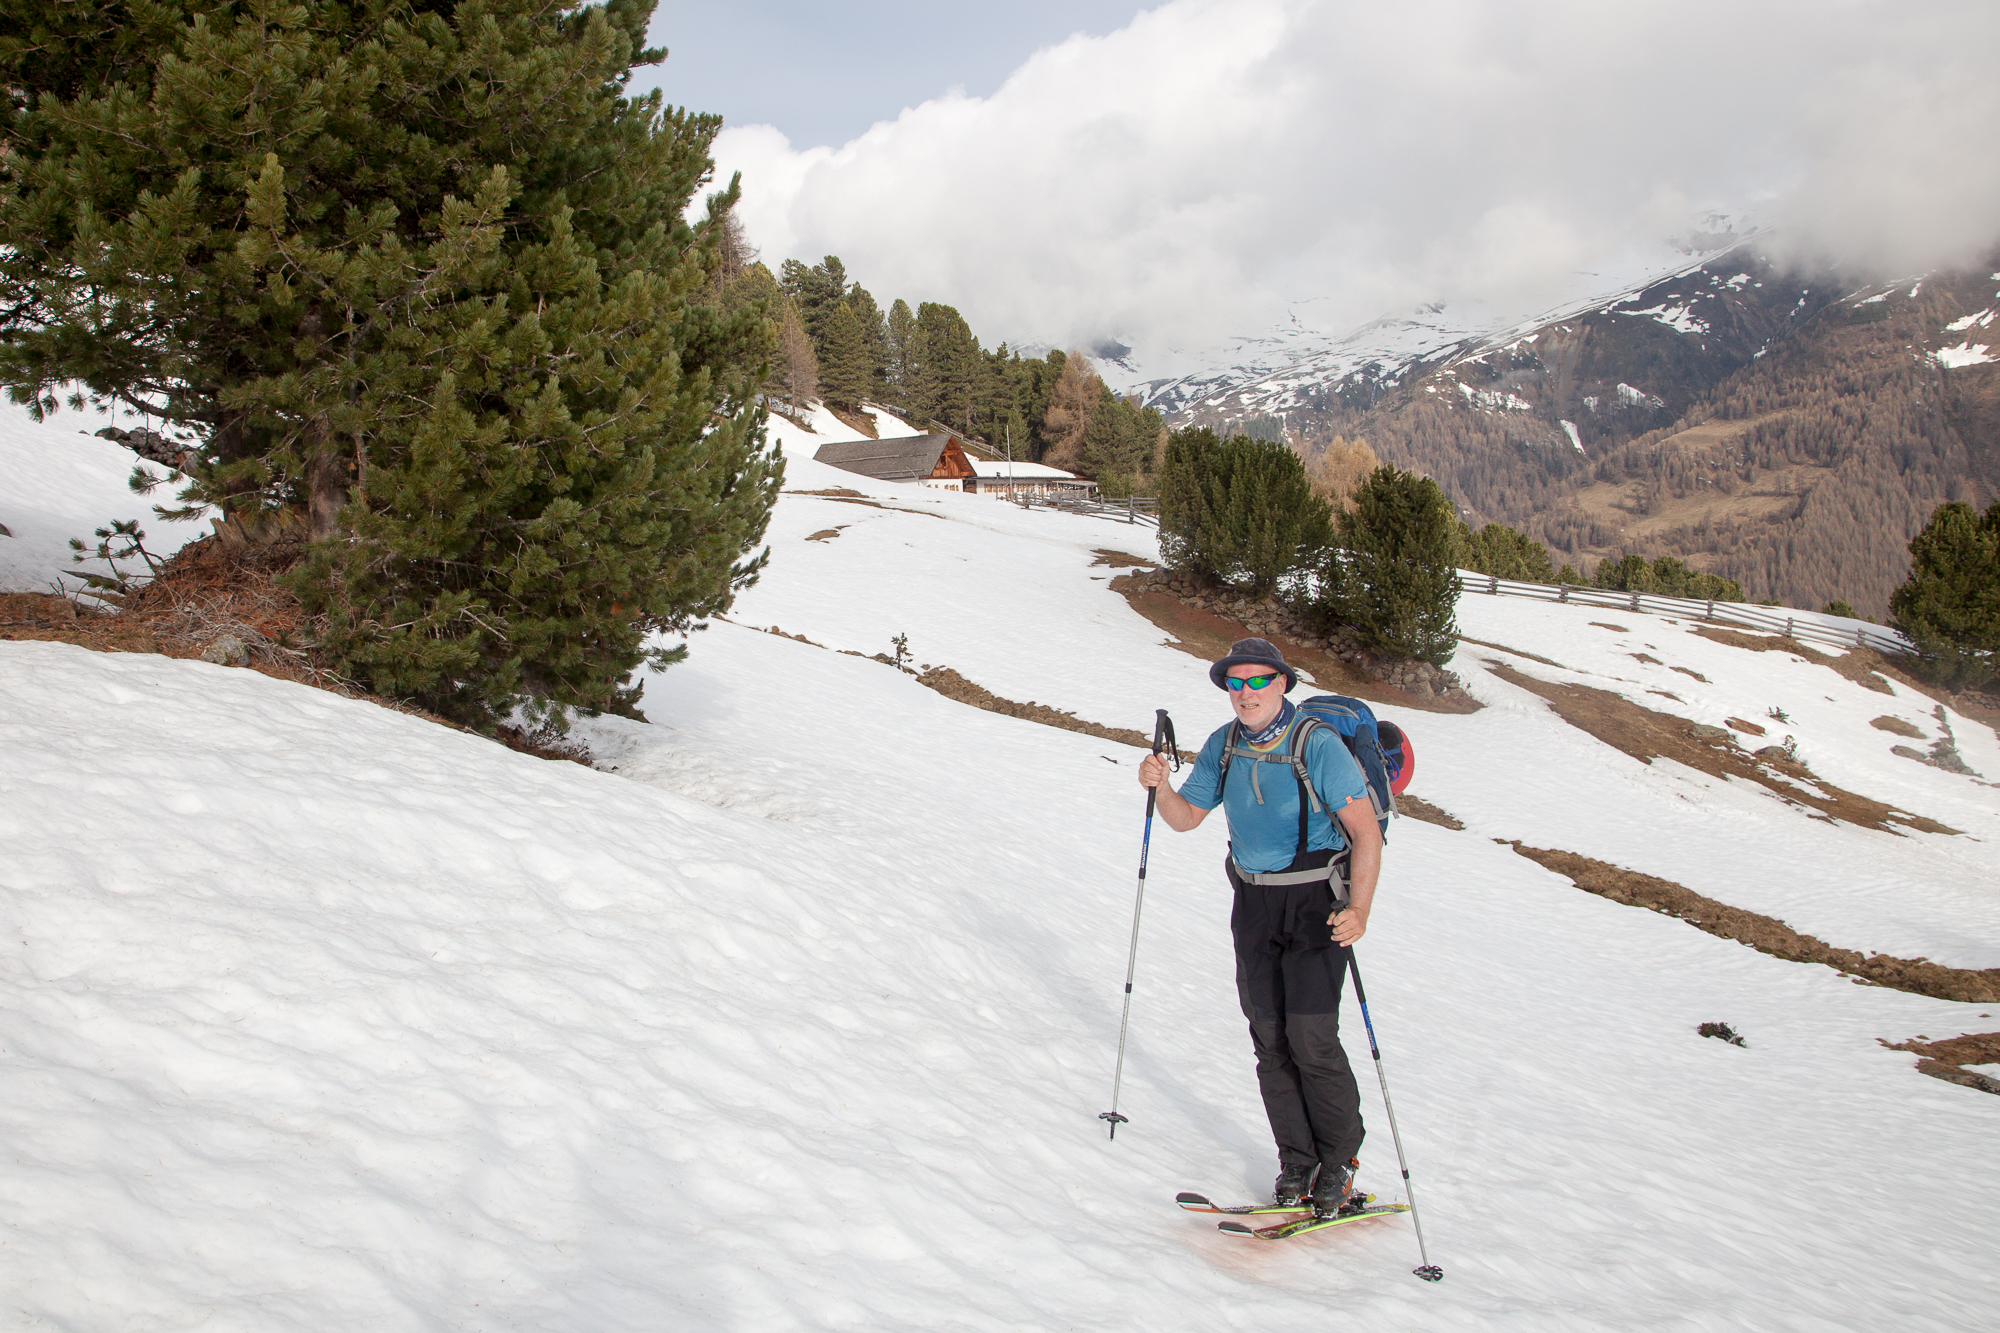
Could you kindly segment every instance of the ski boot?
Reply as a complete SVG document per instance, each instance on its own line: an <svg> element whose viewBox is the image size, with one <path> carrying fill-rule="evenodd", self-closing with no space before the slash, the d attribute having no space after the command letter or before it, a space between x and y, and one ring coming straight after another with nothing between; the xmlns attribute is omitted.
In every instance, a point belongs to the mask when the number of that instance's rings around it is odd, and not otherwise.
<svg viewBox="0 0 2000 1333"><path fill-rule="evenodd" d="M1309 1165L1281 1164L1281 1172L1274 1183L1273 1204L1279 1207L1306 1207L1320 1169L1317 1163Z"/></svg>
<svg viewBox="0 0 2000 1333"><path fill-rule="evenodd" d="M1348 1209L1359 1159L1350 1158L1346 1163L1321 1166L1311 1191L1311 1206L1315 1217L1326 1218L1337 1216Z"/></svg>

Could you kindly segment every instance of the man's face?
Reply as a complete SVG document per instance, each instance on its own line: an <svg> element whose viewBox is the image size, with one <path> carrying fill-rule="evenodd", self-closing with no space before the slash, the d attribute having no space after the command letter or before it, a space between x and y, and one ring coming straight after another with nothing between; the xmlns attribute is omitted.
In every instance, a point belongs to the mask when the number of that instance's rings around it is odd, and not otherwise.
<svg viewBox="0 0 2000 1333"><path fill-rule="evenodd" d="M1269 677L1262 689L1255 689L1246 684L1239 689L1232 686L1230 692L1231 703L1238 719L1246 730L1254 732L1268 726L1278 715L1282 707L1286 684L1285 673L1267 664L1240 664L1229 667L1226 675L1232 680L1246 681L1257 678Z"/></svg>

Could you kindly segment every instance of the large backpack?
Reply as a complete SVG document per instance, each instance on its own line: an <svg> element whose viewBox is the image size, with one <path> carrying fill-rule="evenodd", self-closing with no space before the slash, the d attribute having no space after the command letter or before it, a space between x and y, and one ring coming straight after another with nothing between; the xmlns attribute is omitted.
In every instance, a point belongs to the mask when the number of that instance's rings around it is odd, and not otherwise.
<svg viewBox="0 0 2000 1333"><path fill-rule="evenodd" d="M1232 723L1220 761L1217 785L1218 801L1224 790L1232 758L1239 754L1252 761L1251 780L1260 805L1263 799L1257 776L1260 763L1288 764L1300 787L1298 848L1305 848L1308 809L1316 812L1324 809L1308 775L1303 755L1306 739L1322 725L1336 731L1361 770L1378 825L1386 843L1388 823L1395 812L1395 795L1406 787L1414 768L1413 749L1401 729L1390 723L1378 722L1367 703L1352 697L1328 694L1311 697L1295 705L1299 715L1282 750L1262 754L1241 745L1241 723Z"/></svg>

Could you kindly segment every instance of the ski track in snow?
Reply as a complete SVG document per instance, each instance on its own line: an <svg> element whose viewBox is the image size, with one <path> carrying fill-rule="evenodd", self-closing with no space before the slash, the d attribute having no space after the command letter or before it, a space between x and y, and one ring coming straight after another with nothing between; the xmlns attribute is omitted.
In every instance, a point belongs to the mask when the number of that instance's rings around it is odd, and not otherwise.
<svg viewBox="0 0 2000 1333"><path fill-rule="evenodd" d="M1467 821L1463 833L1398 820L1362 961L1440 1285L1418 1283L1410 1222L1388 1219L1275 1246L1233 1241L1171 1205L1175 1190L1254 1198L1275 1171L1232 984L1220 821L1180 836L1156 823L1118 1141L1103 1138L1144 800L1133 779L1137 750L956 705L887 666L756 631L767 625L867 655L907 632L916 661L950 665L998 694L1145 731L1165 705L1189 749L1227 714L1203 670L1108 590L1094 548L1153 555L1151 530L865 480L809 461L816 437L785 427L789 490L850 487L892 508L788 494L772 520L772 566L682 665L647 683L647 725L612 717L579 724L607 773L515 755L480 739L241 670L43 643L0 643L0 904L0 1042L8 1327L85 1329L1292 1328L1337 1318L1368 1328L1970 1328L2000 1300L1989 1175L2000 1100L1924 1077L1877 1041L1994 1030L1996 1012L1856 984L1582 892L1492 840L1562 847L1660 875L1848 946L2000 966L1995 790L1890 755L1884 712L1937 734L1927 699L1873 693L1798 658L1726 648L1658 618L1467 595L1464 632L1563 662L1559 669L1466 643L1453 666L1488 707L1464 718L1398 711L1420 755L1414 790ZM1746 717L1786 734L1824 779L1966 830L1964 838L1832 827L1758 789L1610 752L1483 667L1489 656L1707 722ZM1394 1156L1351 996L1346 1026L1369 1127L1361 1184L1399 1198ZM2000 739L1954 715L1966 761L2000 780ZM1747 1049L1696 1037L1708 1020L1732 1023Z"/></svg>

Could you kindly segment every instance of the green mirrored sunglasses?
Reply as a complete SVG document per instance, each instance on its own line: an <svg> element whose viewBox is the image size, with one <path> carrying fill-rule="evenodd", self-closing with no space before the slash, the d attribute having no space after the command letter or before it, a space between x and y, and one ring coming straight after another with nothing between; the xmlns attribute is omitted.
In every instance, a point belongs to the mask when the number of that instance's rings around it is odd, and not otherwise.
<svg viewBox="0 0 2000 1333"><path fill-rule="evenodd" d="M1239 692L1246 688L1257 691L1265 688L1275 680L1283 679L1283 673L1274 673L1245 678L1231 676L1226 678L1226 687L1232 692Z"/></svg>

